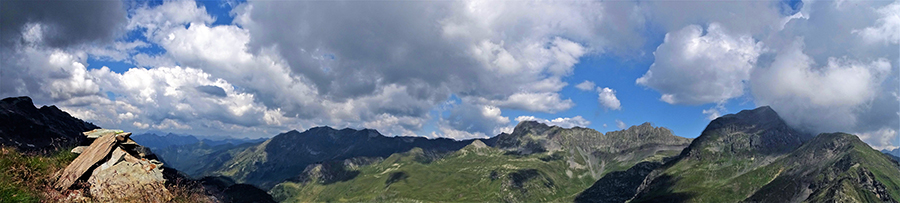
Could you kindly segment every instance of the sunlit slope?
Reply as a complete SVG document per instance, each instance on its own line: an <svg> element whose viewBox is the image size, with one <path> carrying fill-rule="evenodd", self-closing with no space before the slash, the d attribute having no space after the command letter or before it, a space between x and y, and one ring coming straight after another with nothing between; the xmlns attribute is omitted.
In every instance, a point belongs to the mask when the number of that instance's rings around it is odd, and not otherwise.
<svg viewBox="0 0 900 203"><path fill-rule="evenodd" d="M722 117L711 122L707 129L677 158L651 173L644 182L632 202L836 202L892 202L897 200L897 194L900 190L897 185L900 180L900 167L886 155L874 150L853 135L840 133L824 134L811 138L786 126L776 113L767 107L760 108Z"/></svg>
<svg viewBox="0 0 900 203"><path fill-rule="evenodd" d="M653 127L647 124L605 134L586 128L563 128L532 122L519 123L512 134L502 134L490 140L478 140L457 151L442 154L416 148L407 152L395 154L385 159L371 160L355 159L311 165L300 175L276 186L270 191L278 200L290 202L357 201L453 201L524 202L570 201L604 175L610 172L625 170L640 162L661 162L664 157L676 156L691 140L672 135L667 129Z"/></svg>

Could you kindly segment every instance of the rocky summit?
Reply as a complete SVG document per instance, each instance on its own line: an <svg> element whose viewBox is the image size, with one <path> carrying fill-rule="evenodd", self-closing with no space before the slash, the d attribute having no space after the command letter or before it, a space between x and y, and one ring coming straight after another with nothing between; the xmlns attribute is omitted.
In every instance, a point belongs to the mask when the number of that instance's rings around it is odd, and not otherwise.
<svg viewBox="0 0 900 203"><path fill-rule="evenodd" d="M100 128L92 124L73 117L55 106L44 106L36 109L30 97L11 97L0 100L0 144L7 146L15 146L19 151L32 152L51 152L57 149L71 147L80 144L87 139L80 133L87 131Z"/></svg>

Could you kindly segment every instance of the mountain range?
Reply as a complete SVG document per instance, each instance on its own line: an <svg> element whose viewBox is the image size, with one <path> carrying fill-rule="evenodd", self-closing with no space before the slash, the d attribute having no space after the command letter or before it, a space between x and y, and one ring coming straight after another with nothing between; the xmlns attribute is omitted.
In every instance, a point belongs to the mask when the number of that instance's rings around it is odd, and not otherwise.
<svg viewBox="0 0 900 203"><path fill-rule="evenodd" d="M137 142L145 142L167 165L199 180L208 190L231 191L229 199L273 198L280 202L380 201L387 202L672 202L900 202L900 164L892 154L900 150L878 152L854 135L843 133L825 133L816 135L792 128L772 109L766 106L720 117L712 121L696 139L675 136L670 130L647 123L606 133L582 127L565 128L529 121L520 122L510 133L502 133L487 139L454 140L417 137L387 137L373 129L336 129L329 127L316 127L303 131L289 131L265 140L240 139L215 143L192 136L147 134L134 136ZM97 128L53 107L36 108L27 97L3 99L0 118L17 125L0 124L0 143L26 150L33 150L66 147L78 142L80 130ZM258 192L243 196L236 192L242 188Z"/></svg>

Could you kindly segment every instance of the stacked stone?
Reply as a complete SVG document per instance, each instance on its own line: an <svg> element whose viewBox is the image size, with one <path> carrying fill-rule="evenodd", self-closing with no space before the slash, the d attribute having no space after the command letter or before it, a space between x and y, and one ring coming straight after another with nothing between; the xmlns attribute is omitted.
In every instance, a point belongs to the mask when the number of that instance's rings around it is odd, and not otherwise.
<svg viewBox="0 0 900 203"><path fill-rule="evenodd" d="M165 202L170 200L174 197L165 187L165 180L161 169L162 164L150 150L134 142L130 137L131 133L119 130L105 129L97 129L83 133L91 142L90 146L79 146L71 151L80 155L61 172L55 186L59 190L68 190L77 180L84 180L90 185L88 189L91 199L102 202Z"/></svg>

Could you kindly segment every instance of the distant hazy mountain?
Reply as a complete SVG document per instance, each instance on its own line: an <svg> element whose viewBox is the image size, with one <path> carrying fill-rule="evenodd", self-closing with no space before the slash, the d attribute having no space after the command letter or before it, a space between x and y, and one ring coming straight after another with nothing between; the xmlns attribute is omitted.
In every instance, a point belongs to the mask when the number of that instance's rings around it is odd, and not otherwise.
<svg viewBox="0 0 900 203"><path fill-rule="evenodd" d="M258 143L267 140L264 138L255 139L243 138L221 138L217 139L201 138L191 135L180 135L171 133L153 132L149 132L131 136L136 141L142 143L148 143L143 145L155 150L159 149L160 150L171 146L190 145L195 145L202 142L206 145L215 146L226 144L239 145L254 142Z"/></svg>
<svg viewBox="0 0 900 203"><path fill-rule="evenodd" d="M900 148L898 148L891 151L884 149L886 150L882 150L883 153L888 154L892 158L898 161L900 161Z"/></svg>
<svg viewBox="0 0 900 203"><path fill-rule="evenodd" d="M784 123L776 113L766 106L752 110L746 110L736 114L723 116L711 122L699 137L675 159L650 173L638 189L638 193L631 202L824 202L895 202L900 199L900 166L886 156L872 149L853 135L839 133L821 134L811 139L809 135L793 130Z"/></svg>
<svg viewBox="0 0 900 203"><path fill-rule="evenodd" d="M11 97L0 100L0 144L4 145L17 147L21 151L33 152L50 151L54 151L59 148L63 148L72 147L79 144L85 140L85 137L80 133L98 128L100 128L92 124L73 117L55 106L44 106L39 109L35 107L30 97Z"/></svg>
<svg viewBox="0 0 900 203"><path fill-rule="evenodd" d="M169 133L163 136L157 135L161 132L150 132L142 134L131 136L136 142L143 143L154 152L170 167L175 168L184 173L192 177L199 178L203 176L202 172L210 168L218 167L231 158L228 152L235 153L239 150L258 144L266 140L265 138L255 139L240 139L230 138L214 140L206 139L199 139L195 136L189 135L180 135Z"/></svg>
<svg viewBox="0 0 900 203"><path fill-rule="evenodd" d="M186 135L178 135L170 133L161 136L155 133L145 133L131 136L133 140L140 143L144 146L148 147L155 151L160 150L167 147L172 146L186 145L199 143L201 141L194 136Z"/></svg>

